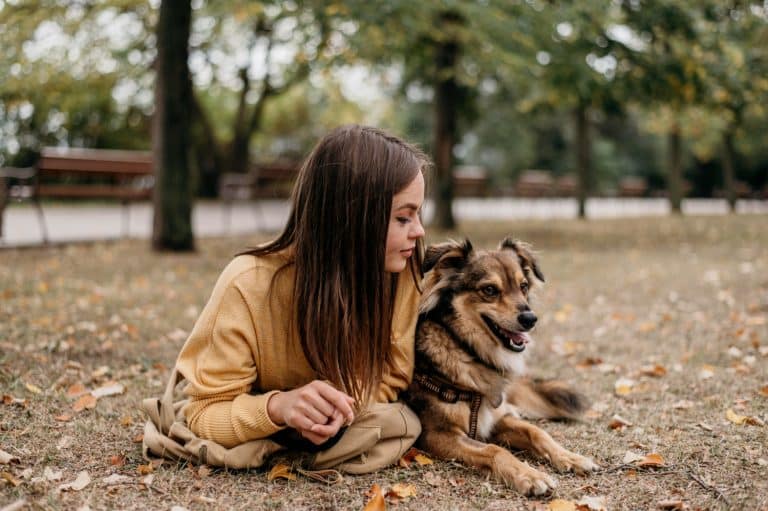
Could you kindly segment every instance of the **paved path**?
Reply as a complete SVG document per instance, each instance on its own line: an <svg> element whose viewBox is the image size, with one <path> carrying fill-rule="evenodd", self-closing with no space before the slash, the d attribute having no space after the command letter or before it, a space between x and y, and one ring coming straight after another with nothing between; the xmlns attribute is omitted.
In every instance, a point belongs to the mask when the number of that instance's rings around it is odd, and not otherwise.
<svg viewBox="0 0 768 511"><path fill-rule="evenodd" d="M251 233L259 231L275 232L281 229L287 217L289 209L286 201L262 201L256 204L236 203L230 208L220 202L199 201L193 211L193 226L196 237L204 237ZM52 204L43 206L51 242L64 242L113 239L122 237L125 210L119 205L68 205ZM570 199L529 199L504 198L500 199L458 199L453 206L457 220L506 220L533 218L575 218L577 210L576 200ZM42 244L42 234L35 210L30 204L10 204L5 212L4 237L0 239L0 248ZM654 216L669 214L668 202L663 199L618 199L600 198L588 200L587 215L591 218ZM152 207L148 204L135 204L128 207L128 237L148 239L151 235L152 225ZM708 215L727 214L726 201L714 199L690 199L683 202L683 214ZM768 214L768 201L739 201L736 212ZM432 214L428 203L425 207L425 221L429 221Z"/></svg>

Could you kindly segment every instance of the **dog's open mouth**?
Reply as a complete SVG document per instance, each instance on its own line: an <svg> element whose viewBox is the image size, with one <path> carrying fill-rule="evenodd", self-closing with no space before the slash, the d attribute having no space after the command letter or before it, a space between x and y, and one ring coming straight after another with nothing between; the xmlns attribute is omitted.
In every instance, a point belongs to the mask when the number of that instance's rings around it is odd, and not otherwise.
<svg viewBox="0 0 768 511"><path fill-rule="evenodd" d="M502 328L502 327L485 315L481 316L490 329L506 348L510 349L515 352L523 352L530 339L529 335L524 332L516 332Z"/></svg>

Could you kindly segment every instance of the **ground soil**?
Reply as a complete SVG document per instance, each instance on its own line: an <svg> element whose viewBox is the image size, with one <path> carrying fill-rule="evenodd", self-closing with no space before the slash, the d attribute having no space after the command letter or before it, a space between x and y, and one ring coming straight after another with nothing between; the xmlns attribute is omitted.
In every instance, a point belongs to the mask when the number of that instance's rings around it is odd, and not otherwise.
<svg viewBox="0 0 768 511"><path fill-rule="evenodd" d="M558 474L559 488L548 498L527 499L484 474L451 461L391 468L369 476L350 476L330 487L305 478L268 480L268 470L225 471L167 462L150 469L137 442L145 420L137 406L143 397L160 394L179 349L206 300L218 274L234 253L266 237L199 240L196 254L152 254L145 240L0 252L0 462L5 452L8 463L0 464L0 507L17 504L22 509L171 509L363 509L375 483L386 492L397 484L414 485L415 497L388 498L388 509L547 509L556 500L602 502L610 510L654 509L676 503L691 509L768 509L768 318L768 216L751 216L630 219L591 221L546 221L468 224L453 232L430 232L430 241L468 236L476 246L493 246L508 233L535 245L547 281L533 304L540 318L528 364L533 375L563 379L587 396L592 405L582 421L539 424L566 447L594 458L604 469L590 476ZM75 412L74 384L92 390L111 382L123 384L124 393L99 398L94 407ZM72 482L85 470L91 482L81 490L59 490L60 485ZM554 472L546 463L521 452L520 457L540 469ZM113 473L125 476L119 484L108 484ZM649 467L634 459L652 454Z"/></svg>

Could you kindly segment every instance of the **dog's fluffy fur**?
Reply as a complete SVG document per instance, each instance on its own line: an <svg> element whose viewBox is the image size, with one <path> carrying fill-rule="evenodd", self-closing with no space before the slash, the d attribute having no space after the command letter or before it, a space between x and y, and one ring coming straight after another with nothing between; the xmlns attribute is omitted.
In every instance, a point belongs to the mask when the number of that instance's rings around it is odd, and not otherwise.
<svg viewBox="0 0 768 511"><path fill-rule="evenodd" d="M545 279L528 245L508 238L494 251L474 250L469 240L462 243L451 241L428 248L424 262L425 282L416 337L416 373L434 376L451 382L455 387L483 395L478 414L476 440L469 437L471 409L468 401L447 402L415 381L409 387L406 399L421 419L423 432L419 440L420 447L439 458L460 460L470 465L491 471L496 477L527 495L540 495L550 491L557 485L553 478L521 461L499 444L519 449L526 449L550 461L557 470L584 473L599 468L592 460L564 449L544 431L522 418L577 418L584 409L583 398L558 381L537 382L525 377L525 347L531 339L528 333L537 320L529 306L529 290Z"/></svg>

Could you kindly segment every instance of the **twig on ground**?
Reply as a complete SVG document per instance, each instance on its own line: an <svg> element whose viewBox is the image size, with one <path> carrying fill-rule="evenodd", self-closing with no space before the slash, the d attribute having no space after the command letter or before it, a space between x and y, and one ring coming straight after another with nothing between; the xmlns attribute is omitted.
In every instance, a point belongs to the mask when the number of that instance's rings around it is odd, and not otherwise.
<svg viewBox="0 0 768 511"><path fill-rule="evenodd" d="M696 482L703 488L712 492L715 493L718 499L722 499L726 504L730 506L730 503L726 496L720 490L713 486L708 484L705 482L691 470L688 469L684 471L688 476Z"/></svg>

